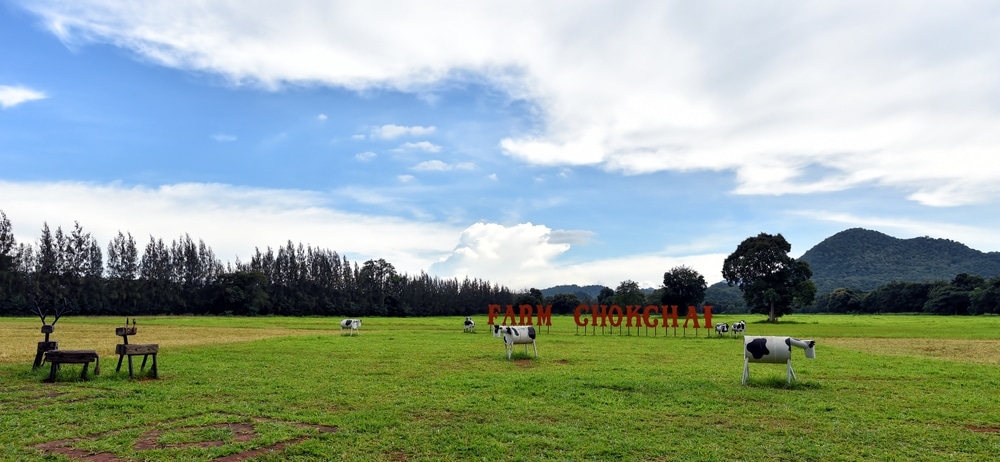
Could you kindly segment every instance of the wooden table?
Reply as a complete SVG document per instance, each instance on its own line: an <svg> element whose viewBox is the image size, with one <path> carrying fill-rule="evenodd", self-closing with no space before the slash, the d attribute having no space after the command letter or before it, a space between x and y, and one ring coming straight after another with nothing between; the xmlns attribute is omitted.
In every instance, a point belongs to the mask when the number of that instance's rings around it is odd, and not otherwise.
<svg viewBox="0 0 1000 462"><path fill-rule="evenodd" d="M50 375L45 381L50 383L55 381L56 372L61 364L83 364L83 368L81 374L81 379L85 380L88 368L91 362L96 362L94 371L94 375L100 375L99 357L96 351L92 350L51 350L44 353L46 361L51 362Z"/></svg>

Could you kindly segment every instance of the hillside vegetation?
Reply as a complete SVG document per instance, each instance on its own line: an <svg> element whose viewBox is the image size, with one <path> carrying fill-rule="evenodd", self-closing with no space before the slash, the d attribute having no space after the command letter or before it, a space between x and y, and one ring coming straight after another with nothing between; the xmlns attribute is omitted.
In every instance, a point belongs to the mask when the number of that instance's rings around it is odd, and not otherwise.
<svg viewBox="0 0 1000 462"><path fill-rule="evenodd" d="M980 252L956 241L926 237L900 239L872 230L853 228L838 233L826 239L804 253L800 258L809 263L813 273L812 279L820 295L838 288L847 288L864 291L870 291L893 281L918 282L947 281L962 273L988 278L1000 275L1000 252Z"/></svg>

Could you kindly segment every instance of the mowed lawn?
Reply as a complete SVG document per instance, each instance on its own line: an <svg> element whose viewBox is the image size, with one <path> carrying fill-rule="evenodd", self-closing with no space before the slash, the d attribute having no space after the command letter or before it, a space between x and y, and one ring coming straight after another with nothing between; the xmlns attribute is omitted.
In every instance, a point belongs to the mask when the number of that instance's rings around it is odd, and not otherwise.
<svg viewBox="0 0 1000 462"><path fill-rule="evenodd" d="M793 349L793 365L799 381L787 386L784 364L750 364L751 383L742 386L743 341L700 329L655 330L578 330L571 317L553 317L553 326L538 328L538 358L518 346L513 360L506 360L502 342L489 334L485 316L477 316L478 333L462 333L462 318L364 318L359 335L341 334L337 318L263 318L141 317L131 343L159 343L159 379L129 380L126 365L117 375L114 328L125 319L64 317L51 337L64 349L94 349L101 355L101 375L80 382L80 365L64 365L55 384L43 383L49 367L31 370L37 342L43 339L37 318L0 318L0 460L282 460L898 460L996 460L1000 455L1000 317L864 316L792 315L776 325L761 324L759 315L747 315L747 335L787 335L817 341L816 360L805 360L802 350ZM716 315L715 321L734 322L741 317Z"/></svg>

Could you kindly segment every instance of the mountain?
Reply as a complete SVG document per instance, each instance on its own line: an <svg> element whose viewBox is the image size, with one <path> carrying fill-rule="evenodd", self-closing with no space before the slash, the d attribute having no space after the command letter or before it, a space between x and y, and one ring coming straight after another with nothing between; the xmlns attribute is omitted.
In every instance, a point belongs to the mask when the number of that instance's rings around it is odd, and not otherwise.
<svg viewBox="0 0 1000 462"><path fill-rule="evenodd" d="M597 285L580 286L575 284L570 285L562 285L540 290L545 297L550 297L559 294L571 294L575 295L582 300L588 297L592 299L596 300L601 290L605 286Z"/></svg>
<svg viewBox="0 0 1000 462"><path fill-rule="evenodd" d="M812 279L817 288L817 294L823 294L840 287L869 291L892 281L912 282L949 281L962 272L987 278L1000 275L1000 252L980 252L956 241L926 237L900 239L872 230L853 228L834 234L805 252L799 259L808 262L813 272Z"/></svg>
<svg viewBox="0 0 1000 462"><path fill-rule="evenodd" d="M561 285L540 290L545 297L550 297L559 294L569 294L576 295L581 301L588 300L596 300L602 289L606 286L600 285L595 285L581 286L574 284L570 285ZM641 292L648 294L653 292L655 288L641 288Z"/></svg>
<svg viewBox="0 0 1000 462"><path fill-rule="evenodd" d="M853 228L832 235L805 252L800 258L809 263L813 273L812 280L817 288L817 296L841 287L869 291L893 281L910 282L951 281L957 274L966 273L987 278L1000 276L1000 252L981 252L953 240L925 237L901 239L873 230ZM719 312L739 312L745 309L741 291L722 282L708 286L705 303L715 306ZM596 299L603 285L563 285L541 290L546 297L561 293L575 294L583 301L585 294ZM643 289L649 293L653 289Z"/></svg>

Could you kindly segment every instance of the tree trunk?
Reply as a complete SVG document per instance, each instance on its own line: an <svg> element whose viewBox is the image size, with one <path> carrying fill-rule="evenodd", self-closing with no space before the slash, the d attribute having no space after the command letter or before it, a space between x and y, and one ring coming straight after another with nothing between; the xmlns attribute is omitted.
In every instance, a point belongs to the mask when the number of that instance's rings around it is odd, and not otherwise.
<svg viewBox="0 0 1000 462"><path fill-rule="evenodd" d="M776 315L775 308L773 300L770 304L770 309L768 322L771 323L776 323Z"/></svg>

